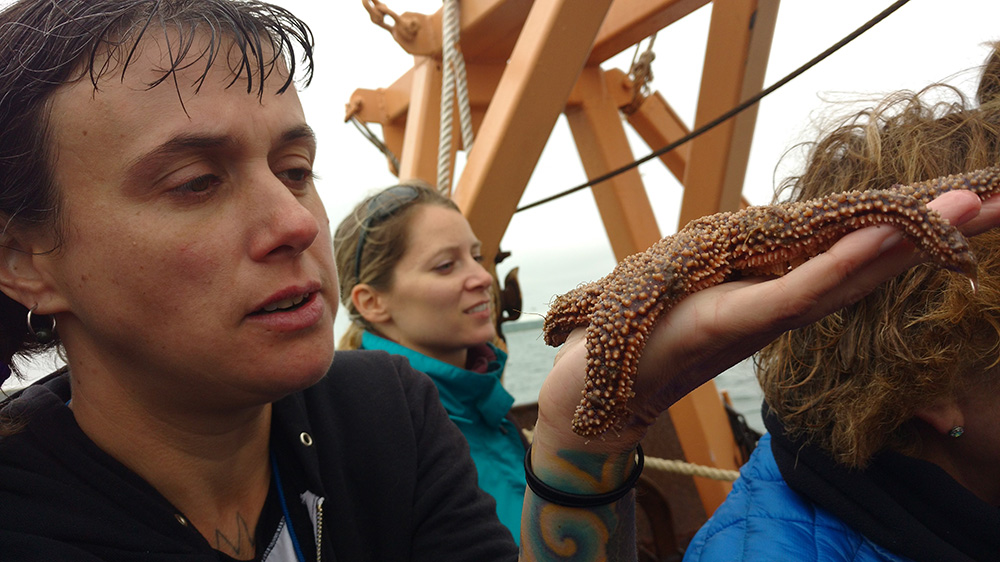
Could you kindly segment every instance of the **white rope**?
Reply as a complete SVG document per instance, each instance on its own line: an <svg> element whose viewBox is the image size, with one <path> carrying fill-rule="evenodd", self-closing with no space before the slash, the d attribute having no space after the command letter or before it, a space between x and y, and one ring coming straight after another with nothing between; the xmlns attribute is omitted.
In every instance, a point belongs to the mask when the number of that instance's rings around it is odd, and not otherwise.
<svg viewBox="0 0 1000 562"><path fill-rule="evenodd" d="M465 65L459 44L460 27L459 12L459 0L444 0L442 23L442 80L438 159L438 190L445 195L450 194L451 182L451 154L454 104L457 95L463 147L468 153L473 141L473 131Z"/></svg>
<svg viewBox="0 0 1000 562"><path fill-rule="evenodd" d="M438 157L437 186L439 192L446 195L450 193L451 152L453 119L454 91L453 68L448 59L450 50L454 48L455 36L455 25L458 10L457 0L444 0L442 24L442 74Z"/></svg>
<svg viewBox="0 0 1000 562"><path fill-rule="evenodd" d="M696 476L719 481L735 481L739 476L739 471L724 469L675 460L645 456L645 466L658 470L671 473L689 476ZM522 432L527 440L530 442L533 436L533 429L522 428Z"/></svg>
<svg viewBox="0 0 1000 562"><path fill-rule="evenodd" d="M653 457L646 457L645 464L648 467L667 472L684 475L697 476L714 480L725 481L735 481L739 476L739 472L734 470L730 470L690 463L683 461L657 458Z"/></svg>
<svg viewBox="0 0 1000 562"><path fill-rule="evenodd" d="M449 60L454 68L455 84L458 103L460 122L460 127L464 150L468 153L471 149L474 135L473 130L471 110L469 97L467 76L464 58L460 50L457 40ZM458 0L451 0L457 3Z"/></svg>

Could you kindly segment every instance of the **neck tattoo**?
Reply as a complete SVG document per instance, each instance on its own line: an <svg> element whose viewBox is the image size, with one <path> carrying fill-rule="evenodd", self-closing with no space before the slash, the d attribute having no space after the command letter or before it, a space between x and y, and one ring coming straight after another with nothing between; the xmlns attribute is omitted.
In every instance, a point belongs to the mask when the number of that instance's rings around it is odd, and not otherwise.
<svg viewBox="0 0 1000 562"><path fill-rule="evenodd" d="M249 529L249 525L239 512L236 513L236 537L232 538L220 529L216 529L215 534L215 549L236 558L253 557L256 550L254 533Z"/></svg>

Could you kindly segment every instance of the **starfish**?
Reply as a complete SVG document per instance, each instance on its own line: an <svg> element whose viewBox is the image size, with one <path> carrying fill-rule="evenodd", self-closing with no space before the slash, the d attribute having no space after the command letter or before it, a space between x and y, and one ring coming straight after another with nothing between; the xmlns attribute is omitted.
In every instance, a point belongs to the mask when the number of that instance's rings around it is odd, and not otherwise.
<svg viewBox="0 0 1000 562"><path fill-rule="evenodd" d="M646 339L659 317L682 299L697 291L745 276L779 276L809 258L823 252L847 233L868 226L882 224L898 227L932 262L970 277L975 287L976 264L963 234L925 204L944 192L959 189L975 191L982 199L1000 191L1000 166L959 174L907 185L898 184L886 189L837 193L812 200L746 208L736 212L724 212L696 219L675 234L660 240L645 251L627 257L605 278L579 287L555 299L542 326L546 344L559 347L573 329L586 327L587 371L583 397L572 420L574 432L590 438L621 427L627 416L638 364Z"/></svg>

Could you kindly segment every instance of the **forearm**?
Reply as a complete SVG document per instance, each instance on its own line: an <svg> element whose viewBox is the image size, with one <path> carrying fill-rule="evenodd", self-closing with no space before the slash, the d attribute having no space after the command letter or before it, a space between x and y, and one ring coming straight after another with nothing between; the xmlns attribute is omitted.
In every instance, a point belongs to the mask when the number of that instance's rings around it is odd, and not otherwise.
<svg viewBox="0 0 1000 562"><path fill-rule="evenodd" d="M630 490L618 500L591 507L568 507L550 502L527 489L522 516L520 561L552 561L563 560L586 561L627 561L636 559L635 502L635 490ZM603 451L596 447L561 446L556 443L547 443L537 436L530 453L531 469L541 482L561 492L581 495L588 498L628 487L627 479L637 471L634 451L630 450L624 453Z"/></svg>

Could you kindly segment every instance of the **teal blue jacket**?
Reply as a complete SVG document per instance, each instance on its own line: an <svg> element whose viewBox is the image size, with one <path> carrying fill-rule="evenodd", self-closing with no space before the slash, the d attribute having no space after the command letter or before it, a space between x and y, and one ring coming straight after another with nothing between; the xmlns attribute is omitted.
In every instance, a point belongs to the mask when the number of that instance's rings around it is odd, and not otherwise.
<svg viewBox="0 0 1000 562"><path fill-rule="evenodd" d="M362 338L362 349L381 350L406 357L413 368L427 374L436 385L442 402L451 419L459 428L469 443L471 455L477 469L479 486L496 500L499 519L510 531L519 542L521 513L526 485L523 464L525 448L517 427L506 417L515 400L503 387L500 379L507 357L504 352L490 345L496 359L490 362L485 373L462 369L432 358L366 331Z"/></svg>

